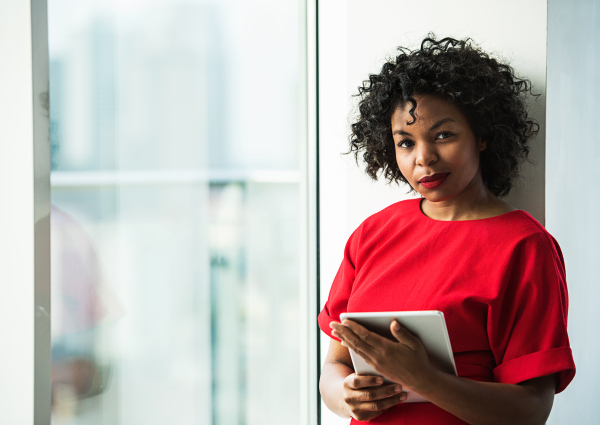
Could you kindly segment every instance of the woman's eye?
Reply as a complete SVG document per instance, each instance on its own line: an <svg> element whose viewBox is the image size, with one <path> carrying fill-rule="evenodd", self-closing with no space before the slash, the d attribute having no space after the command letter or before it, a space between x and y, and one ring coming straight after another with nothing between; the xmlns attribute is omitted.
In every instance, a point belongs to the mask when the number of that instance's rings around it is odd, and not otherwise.
<svg viewBox="0 0 600 425"><path fill-rule="evenodd" d="M453 135L453 133L447 132L440 132L442 133L438 133L438 136L437 134L436 139L446 139Z"/></svg>
<svg viewBox="0 0 600 425"><path fill-rule="evenodd" d="M402 141L398 142L397 146L403 149L406 149L414 145L414 142L413 142L409 140L400 140Z"/></svg>

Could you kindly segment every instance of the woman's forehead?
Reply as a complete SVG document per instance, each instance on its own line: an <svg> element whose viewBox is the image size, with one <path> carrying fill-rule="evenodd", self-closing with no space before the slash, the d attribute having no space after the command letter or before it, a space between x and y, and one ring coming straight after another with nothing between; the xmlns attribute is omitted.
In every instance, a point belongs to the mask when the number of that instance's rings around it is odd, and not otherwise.
<svg viewBox="0 0 600 425"><path fill-rule="evenodd" d="M430 95L413 96L417 106L411 115L411 111L414 106L411 101L406 101L399 104L391 117L392 127L419 126L426 126L430 124L446 118L451 118L452 121L461 123L466 120L463 114L457 107L438 97Z"/></svg>

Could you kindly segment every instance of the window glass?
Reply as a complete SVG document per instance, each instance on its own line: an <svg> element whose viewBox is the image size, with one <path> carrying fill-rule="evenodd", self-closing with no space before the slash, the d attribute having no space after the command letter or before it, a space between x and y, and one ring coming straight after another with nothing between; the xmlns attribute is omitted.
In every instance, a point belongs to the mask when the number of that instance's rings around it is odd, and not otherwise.
<svg viewBox="0 0 600 425"><path fill-rule="evenodd" d="M546 227L559 242L564 256L569 298L568 331L577 372L574 380L565 391L556 397L547 425L558 425L570 422L585 424L600 423L600 410L596 408L595 392L600 374L600 365L597 360L600 346L597 329L600 325L600 318L597 313L600 290L597 279L600 272L600 223L598 219L600 208L597 185L600 180L600 147L598 143L596 127L600 108L600 25L600 1L566 3L556 0L548 0L546 138Z"/></svg>
<svg viewBox="0 0 600 425"><path fill-rule="evenodd" d="M140 0L99 1L49 0L50 87L52 162L52 424L102 424L208 424L223 425L295 423L299 415L299 260L301 217L299 158L306 126L301 108L303 66L301 1L181 0Z"/></svg>

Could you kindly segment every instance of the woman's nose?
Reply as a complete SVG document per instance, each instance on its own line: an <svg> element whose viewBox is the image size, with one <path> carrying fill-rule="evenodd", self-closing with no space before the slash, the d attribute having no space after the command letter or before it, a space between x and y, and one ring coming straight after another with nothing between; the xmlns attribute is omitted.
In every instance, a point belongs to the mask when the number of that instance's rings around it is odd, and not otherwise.
<svg viewBox="0 0 600 425"><path fill-rule="evenodd" d="M438 156L434 146L429 143L417 143L415 147L416 147L415 151L416 157L415 159L416 165L423 166L428 166L431 164L437 162Z"/></svg>

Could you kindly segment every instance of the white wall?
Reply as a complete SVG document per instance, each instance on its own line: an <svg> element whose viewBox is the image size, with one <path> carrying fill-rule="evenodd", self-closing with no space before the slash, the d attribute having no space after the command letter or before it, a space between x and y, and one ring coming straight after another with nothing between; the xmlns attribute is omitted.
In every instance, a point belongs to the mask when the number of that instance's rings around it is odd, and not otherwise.
<svg viewBox="0 0 600 425"><path fill-rule="evenodd" d="M548 0L548 121L546 190L547 194L547 227L560 243L565 259L569 296L569 334L577 371L572 384L556 400L548 425L571 423L578 424L600 424L600 411L597 407L596 392L600 378L600 366L598 362L600 317L596 314L600 297L600 287L598 283L600 272L600 202L597 185L600 180L600 148L597 131L598 112L600 108L600 29L600 0L573 2Z"/></svg>
<svg viewBox="0 0 600 425"><path fill-rule="evenodd" d="M369 73L378 73L387 55L394 55L396 46L416 47L430 30L440 37L451 36L456 38L471 37L487 51L510 62L519 74L531 79L537 92L542 94L531 110L542 128L533 148L532 158L538 167L524 167L525 178L507 200L518 208L525 209L544 223L544 151L546 55L546 28L547 8L545 0L486 2L473 0L400 2L396 0L321 0L319 13L320 149L320 197L321 304L326 301L330 286L342 258L343 248L350 233L368 216L397 201L408 197L406 188L372 181L359 169L351 156L341 156L341 152L347 151L351 112L356 100L351 97ZM346 423L333 415L323 406L323 424ZM330 343L328 337L322 336L322 360Z"/></svg>
<svg viewBox="0 0 600 425"><path fill-rule="evenodd" d="M34 257L33 198L33 150L31 120L32 116L31 57L31 31L26 25L24 31L19 31L19 26L30 20L29 2L16 1L0 2L0 54L3 62L12 65L0 67L0 89L4 95L0 97L0 116L2 120L3 135L2 148L7 155L0 155L0 190L3 202L9 208L3 208L0 217L0 234L4 243L0 246L0 256L3 260L0 269L3 295L0 299L0 319L3 324L12 323L16 326L0 326L0 338L10 349L0 350L0 372L3 378L0 382L0 398L4 407L0 413L0 423L33 424L34 371L32 366L34 362L34 318L32 311L34 296L34 276L33 261Z"/></svg>

